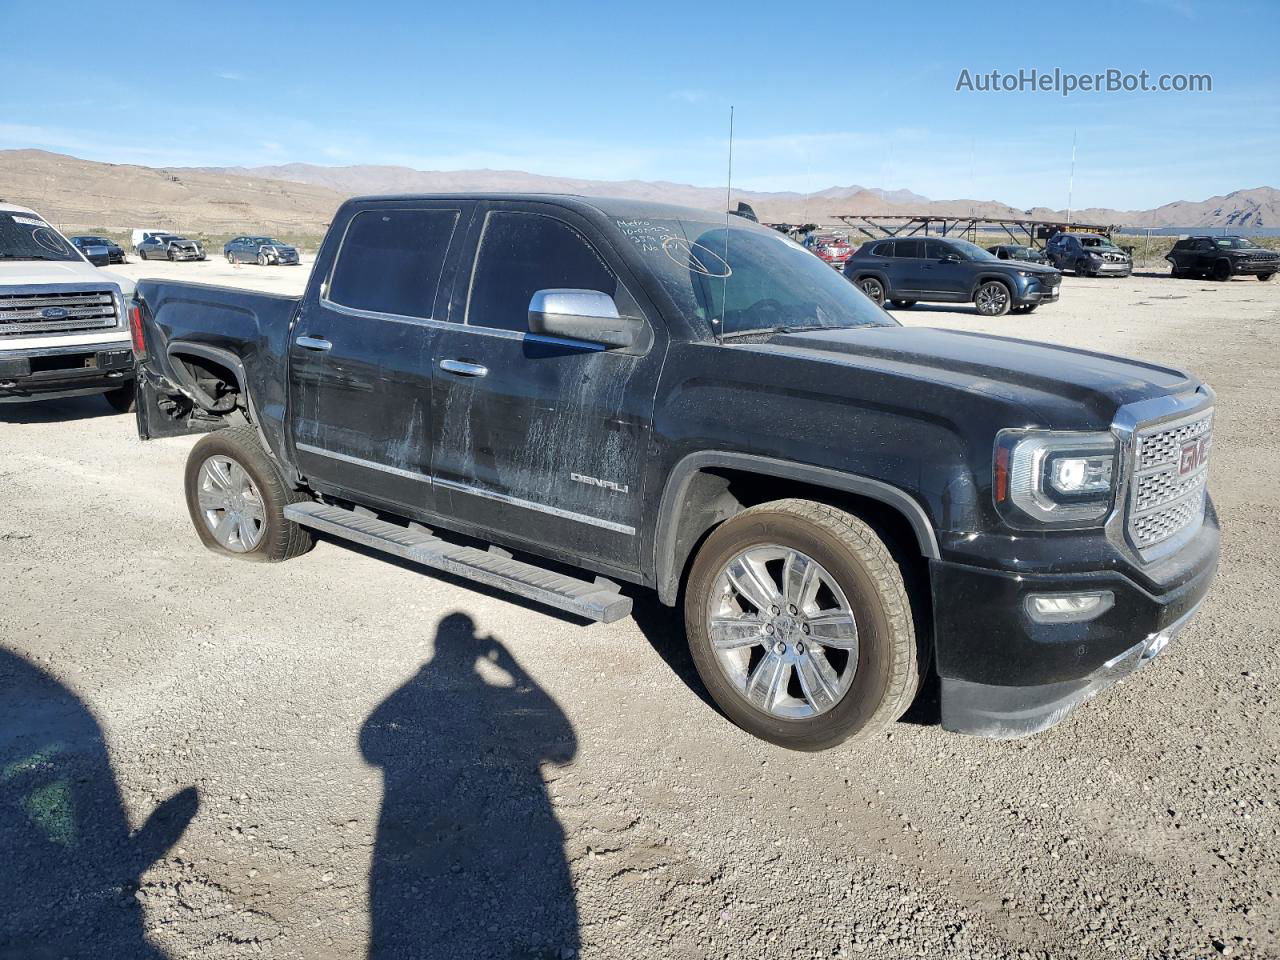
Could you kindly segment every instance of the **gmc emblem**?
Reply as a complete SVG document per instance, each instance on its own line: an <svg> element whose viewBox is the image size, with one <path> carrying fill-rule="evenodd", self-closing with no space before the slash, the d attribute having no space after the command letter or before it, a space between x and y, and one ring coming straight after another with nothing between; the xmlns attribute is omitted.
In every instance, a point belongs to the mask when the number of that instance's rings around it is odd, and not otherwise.
<svg viewBox="0 0 1280 960"><path fill-rule="evenodd" d="M1207 464L1209 452L1210 438L1206 436L1184 444L1181 450L1179 465L1179 476L1185 476L1194 472L1201 467Z"/></svg>

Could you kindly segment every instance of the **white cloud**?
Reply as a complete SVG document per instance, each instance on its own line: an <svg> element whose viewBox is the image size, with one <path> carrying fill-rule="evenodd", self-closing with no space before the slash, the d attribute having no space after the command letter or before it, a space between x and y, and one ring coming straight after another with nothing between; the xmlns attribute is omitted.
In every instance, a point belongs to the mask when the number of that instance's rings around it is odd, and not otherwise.
<svg viewBox="0 0 1280 960"><path fill-rule="evenodd" d="M239 81L243 80L243 76L239 73L235 71L220 71L217 75L220 79L231 81Z"/></svg>

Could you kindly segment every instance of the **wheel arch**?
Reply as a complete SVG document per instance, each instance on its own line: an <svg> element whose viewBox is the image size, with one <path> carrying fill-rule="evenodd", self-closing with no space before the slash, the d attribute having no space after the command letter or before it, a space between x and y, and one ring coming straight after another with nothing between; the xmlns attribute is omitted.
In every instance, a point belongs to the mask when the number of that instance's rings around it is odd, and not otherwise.
<svg viewBox="0 0 1280 960"><path fill-rule="evenodd" d="M661 500L654 538L655 585L662 603L672 606L677 602L682 576L700 543L720 524L755 503L797 496L830 503L855 513L920 562L940 558L937 535L924 508L910 493L880 480L828 468L727 451L705 451L687 455L677 463L668 478Z"/></svg>

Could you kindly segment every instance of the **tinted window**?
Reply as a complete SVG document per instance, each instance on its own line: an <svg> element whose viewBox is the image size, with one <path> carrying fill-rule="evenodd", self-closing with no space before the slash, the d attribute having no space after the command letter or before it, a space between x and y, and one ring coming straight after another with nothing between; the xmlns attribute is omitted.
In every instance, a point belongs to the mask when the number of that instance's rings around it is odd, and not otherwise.
<svg viewBox="0 0 1280 960"><path fill-rule="evenodd" d="M924 256L924 241L920 239L905 239L895 241L895 256L899 258L920 258Z"/></svg>
<svg viewBox="0 0 1280 960"><path fill-rule="evenodd" d="M931 240L926 242L926 258L934 260L939 260L949 256L957 256L956 252L945 244L938 241ZM1006 251L1004 255L1006 259L1008 255Z"/></svg>
<svg viewBox="0 0 1280 960"><path fill-rule="evenodd" d="M599 291L616 298L618 282L593 246L576 230L560 220L537 214L509 212L495 212L488 215L477 255L467 311L467 324L527 332L529 303L534 293L542 289L569 288Z"/></svg>
<svg viewBox="0 0 1280 960"><path fill-rule="evenodd" d="M459 215L458 210L367 210L357 214L350 222L333 270L328 299L337 304L363 310L422 318L431 318L444 262Z"/></svg>
<svg viewBox="0 0 1280 960"><path fill-rule="evenodd" d="M894 253L894 241L889 241L876 244L871 251L874 256L888 257L892 257Z"/></svg>

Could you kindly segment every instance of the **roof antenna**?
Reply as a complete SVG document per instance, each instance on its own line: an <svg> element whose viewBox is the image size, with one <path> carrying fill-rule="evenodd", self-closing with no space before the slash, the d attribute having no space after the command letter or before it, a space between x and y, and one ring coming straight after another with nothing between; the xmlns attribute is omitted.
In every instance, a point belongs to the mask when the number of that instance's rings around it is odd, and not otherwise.
<svg viewBox="0 0 1280 960"><path fill-rule="evenodd" d="M718 334L721 338L724 333L724 318L727 302L727 284L730 272L728 256L729 249L730 213L733 155L734 121L734 107L731 103L729 121L728 166L726 189L725 216L725 239L724 246L721 315Z"/></svg>

